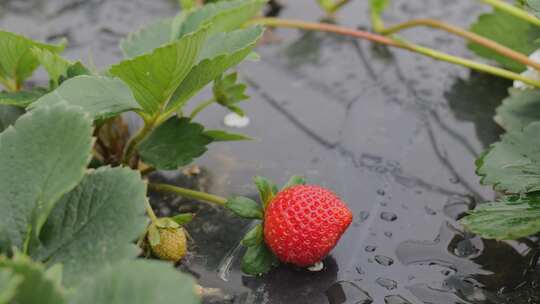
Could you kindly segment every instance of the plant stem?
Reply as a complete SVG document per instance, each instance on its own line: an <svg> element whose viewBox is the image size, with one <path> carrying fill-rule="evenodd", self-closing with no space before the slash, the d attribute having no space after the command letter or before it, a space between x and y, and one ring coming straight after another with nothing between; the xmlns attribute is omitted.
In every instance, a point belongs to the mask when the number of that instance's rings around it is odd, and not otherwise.
<svg viewBox="0 0 540 304"><path fill-rule="evenodd" d="M327 32L364 39L394 47L400 47L401 44L388 37L364 31L323 23L309 22L298 20L275 18L269 17L267 18L257 18L250 21L253 24L258 24L277 27L292 28L315 31Z"/></svg>
<svg viewBox="0 0 540 304"><path fill-rule="evenodd" d="M308 22L297 20L292 20L276 18L259 18L251 21L251 23L278 27L293 28L334 33L357 38L365 39L382 44L407 50L425 55L438 60L460 65L476 70L512 80L518 80L536 87L540 87L540 82L513 72L500 68L477 62L463 58L451 55L425 47L402 41L388 37L368 32L328 24Z"/></svg>
<svg viewBox="0 0 540 304"><path fill-rule="evenodd" d="M217 204L222 206L226 204L227 200L226 198L204 192L189 189L171 185L167 184L158 184L150 183L148 186L150 190L162 192L169 192L177 194L183 197L193 199L200 200Z"/></svg>
<svg viewBox="0 0 540 304"><path fill-rule="evenodd" d="M151 206L149 202L148 198L145 198L145 206L147 214L151 220L152 223L156 223L158 219Z"/></svg>
<svg viewBox="0 0 540 304"><path fill-rule="evenodd" d="M379 33L383 30L384 30L385 26L383 21L380 15L378 13L377 14L373 8L370 8L370 16L371 22L373 29L374 32Z"/></svg>
<svg viewBox="0 0 540 304"><path fill-rule="evenodd" d="M350 0L340 0L336 2L331 9L332 12L336 12L337 11L350 2Z"/></svg>
<svg viewBox="0 0 540 304"><path fill-rule="evenodd" d="M408 49L415 52L431 57L438 60L444 61L455 64L464 66L472 69L491 74L504 78L512 80L518 80L533 86L540 88L540 81L535 80L507 70L500 68L484 64L474 61L455 56L449 55L445 53L435 50L417 45L410 44Z"/></svg>
<svg viewBox="0 0 540 304"><path fill-rule="evenodd" d="M145 139L148 134L153 130L155 124L153 121L149 122L145 121L144 127L142 128L129 140L123 153L122 159L121 163L125 165L130 166L130 162L135 152L137 147L141 141Z"/></svg>
<svg viewBox="0 0 540 304"><path fill-rule="evenodd" d="M151 167L147 167L145 168L141 170L140 169L140 174L143 176L145 176L157 170L155 169L157 168Z"/></svg>
<svg viewBox="0 0 540 304"><path fill-rule="evenodd" d="M440 29L464 38L470 41L490 49L502 55L515 61L531 67L539 71L540 71L540 63L534 61L525 55L489 39L472 32L468 31L452 25L432 19L415 19L387 28L383 29L378 33L385 35L390 35L413 27L422 26L426 26Z"/></svg>
<svg viewBox="0 0 540 304"><path fill-rule="evenodd" d="M528 12L520 8L508 3L501 0L479 0L494 7L495 8L505 12L523 20L540 27L540 20Z"/></svg>
<svg viewBox="0 0 540 304"><path fill-rule="evenodd" d="M350 0L342 0L334 1L336 0L332 0L327 2L325 1L319 1L320 5L326 10L327 14L332 15L336 13L340 8L344 6L350 2Z"/></svg>
<svg viewBox="0 0 540 304"><path fill-rule="evenodd" d="M215 97L213 97L201 103L194 109L190 115L190 119L193 120L196 116L199 113L207 107L212 104L216 101Z"/></svg>

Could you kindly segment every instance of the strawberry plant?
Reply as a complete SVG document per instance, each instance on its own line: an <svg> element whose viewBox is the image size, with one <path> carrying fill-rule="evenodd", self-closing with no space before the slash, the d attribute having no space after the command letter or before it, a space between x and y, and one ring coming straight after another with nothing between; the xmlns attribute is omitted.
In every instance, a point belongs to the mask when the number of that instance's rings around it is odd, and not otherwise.
<svg viewBox="0 0 540 304"><path fill-rule="evenodd" d="M171 185L147 182L147 174L155 170L177 170L204 154L211 143L250 139L246 136L219 130L209 130L195 121L198 114L213 105L222 106L239 115L244 115L241 105L248 97L237 73L228 71L246 59L258 57L253 50L263 33L262 25L328 32L365 39L514 80L509 96L497 110L496 121L509 131L476 161L483 184L492 185L501 195L497 201L481 205L461 221L467 228L487 238L512 239L540 232L540 153L540 144L535 137L540 130L540 73L540 61L536 52L540 35L539 4L537 0L519 1L514 5L498 0L481 0L495 8L493 12L480 16L469 31L432 19L417 19L389 27L385 26L382 15L390 0L370 0L373 33L329 24L260 17L264 0L232 0L203 5L198 1L180 1L186 9L173 18L158 20L129 35L119 43L125 58L103 71L92 71L79 62L72 62L60 56L67 43L45 44L10 32L0 31L0 82L6 91L0 92L0 229L0 303L168 303L180 298L186 303L198 303L193 280L164 262L136 259L142 253L178 263L186 253L188 236L184 225L193 218L193 214L179 214L172 217L157 218L147 198L147 191L161 191L220 205L240 217L258 221L241 242L246 247L241 269L248 274L259 275L271 270L279 261L301 267L318 265L334 247L351 222L351 212L336 194L318 186L306 185L303 178L295 176L281 190L269 180L258 176L254 180L260 194L260 202L239 196L228 198ZM497 66L455 56L410 42L398 36L398 32L416 26L429 26L468 39L471 51L485 59L497 62ZM49 75L48 87L30 87L24 83L40 65ZM185 107L195 95L208 85L212 85L213 97L196 105L191 113L185 113ZM121 116L129 111L140 117L143 126L131 135ZM347 3L321 1L328 11Z"/></svg>
<svg viewBox="0 0 540 304"><path fill-rule="evenodd" d="M138 238L141 246L147 241L156 257L178 261L186 252L186 236L182 227L192 216L183 214L170 218L156 218L147 200L147 186L140 174L153 169L174 169L186 165L206 151L209 144L215 141L246 140L245 136L218 130L208 130L193 120L196 113L189 118L182 115L182 107L199 91L250 55L263 30L262 26L240 27L259 11L265 2L254 0L243 0L210 5L181 14L174 18L159 21L132 34L120 43L126 58L102 72L90 71L79 62L72 62L60 57L66 43L44 44L13 33L0 31L0 83L6 88L0 95L1 130L0 139L0 189L5 192L0 199L0 301L4 303L166 303L181 299L186 303L197 303L193 280L163 262L136 260L140 252L135 243ZM216 89L219 93L213 103L240 110L237 103L245 97L235 77L225 76ZM47 87L26 88L25 81L41 65L48 74L50 81ZM136 113L143 122L143 127L130 138L120 115L129 111ZM148 227L145 212L150 216L151 223Z"/></svg>
<svg viewBox="0 0 540 304"><path fill-rule="evenodd" d="M173 192L185 197L216 203L243 217L262 219L263 206L245 197L224 198L211 194L165 184L148 183L145 175L155 170L174 170L187 165L207 151L207 146L214 142L249 140L247 136L219 130L209 130L195 121L199 113L215 103L243 116L240 103L248 98L237 74L226 72L245 59L257 57L253 49L263 33L263 26L245 24L258 14L265 4L263 0L233 0L200 6L196 3L173 18L156 21L131 34L120 42L125 59L100 72L91 71L80 62L72 62L60 56L67 43L44 44L10 32L0 31L0 82L6 91L0 92L0 190L4 192L0 200L0 303L169 303L181 298L185 304L199 302L193 280L163 262L136 259L140 254L178 263L186 253L188 234L183 226L193 218L193 213L157 218L147 198L147 190ZM257 233L251 232L244 242L248 248L242 265L246 273L263 274L277 261ZM344 204L334 211L348 212L348 217L339 226L339 233L330 237L312 262L318 262L327 255L351 221L350 213ZM203 88L212 83L214 97L197 105L191 113L184 114L184 106ZM49 86L28 88L25 82L40 65L49 75ZM319 212L333 212L337 198L329 192L320 194L313 201L325 207ZM131 135L121 116L129 111L140 117L143 126ZM266 179L255 178L266 205L277 191ZM304 183L300 178L293 178L290 183ZM327 217L328 213L321 213L326 223Z"/></svg>

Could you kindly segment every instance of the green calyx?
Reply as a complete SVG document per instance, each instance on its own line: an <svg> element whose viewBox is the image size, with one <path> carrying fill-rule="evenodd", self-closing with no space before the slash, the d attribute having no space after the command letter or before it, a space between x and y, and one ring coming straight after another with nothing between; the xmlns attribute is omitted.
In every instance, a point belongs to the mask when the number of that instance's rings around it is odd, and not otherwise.
<svg viewBox="0 0 540 304"><path fill-rule="evenodd" d="M194 214L190 213L183 213L177 215L173 217L165 217L159 218L154 222L149 225L147 229L146 236L148 241L152 247L156 246L160 244L160 236L159 229L174 229L179 228L184 225L192 221Z"/></svg>
<svg viewBox="0 0 540 304"><path fill-rule="evenodd" d="M259 222L247 232L241 242L247 249L242 259L242 271L247 274L254 275L260 275L269 271L278 264L278 260L268 247L264 241L264 236L263 223ZM255 176L254 182L258 190L260 201L259 203L247 197L233 197L228 199L225 206L236 215L242 218L259 220L264 221L264 213L269 204L279 192L278 187L273 182L266 178L259 176ZM300 176L292 176L286 184L280 190L286 189L295 185L306 184L305 179Z"/></svg>

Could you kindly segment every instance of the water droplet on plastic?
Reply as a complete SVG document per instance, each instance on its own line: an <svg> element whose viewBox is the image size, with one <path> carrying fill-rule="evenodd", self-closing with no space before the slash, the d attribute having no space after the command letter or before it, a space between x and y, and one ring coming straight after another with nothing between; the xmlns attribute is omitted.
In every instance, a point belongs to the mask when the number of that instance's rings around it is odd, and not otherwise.
<svg viewBox="0 0 540 304"><path fill-rule="evenodd" d="M376 250L376 246L366 246L365 249L366 252L374 252Z"/></svg>
<svg viewBox="0 0 540 304"><path fill-rule="evenodd" d="M377 284L382 287L388 290L392 290L397 288L397 282L393 280L385 278L377 278L376 281Z"/></svg>
<svg viewBox="0 0 540 304"><path fill-rule="evenodd" d="M453 184L458 184L460 182L459 178L455 177L453 177L448 180Z"/></svg>
<svg viewBox="0 0 540 304"><path fill-rule="evenodd" d="M376 255L375 257L375 261L379 264L385 266L391 266L394 262L395 261L391 258L386 256L380 255Z"/></svg>
<svg viewBox="0 0 540 304"><path fill-rule="evenodd" d="M364 275L365 273L363 269L359 266L356 266L355 268L357 273L360 275Z"/></svg>
<svg viewBox="0 0 540 304"><path fill-rule="evenodd" d="M368 211L361 211L359 214L359 221L362 222L363 222L368 219L368 218L370 214Z"/></svg>
<svg viewBox="0 0 540 304"><path fill-rule="evenodd" d="M424 209L428 215L436 215L436 211L427 206L425 206Z"/></svg>
<svg viewBox="0 0 540 304"><path fill-rule="evenodd" d="M393 235L392 232L386 231L388 232L384 232L384 235L389 238L392 238Z"/></svg>
<svg viewBox="0 0 540 304"><path fill-rule="evenodd" d="M378 189L377 192L378 195L383 196L385 195L385 191L382 189Z"/></svg>
<svg viewBox="0 0 540 304"><path fill-rule="evenodd" d="M471 240L472 239L464 239L451 244L455 246L449 246L450 251L451 250L453 249L450 247L454 247L453 252L456 256L464 258L465 257L469 257L473 255L475 255L481 250L475 246Z"/></svg>
<svg viewBox="0 0 540 304"><path fill-rule="evenodd" d="M401 296L399 295L389 295L385 297L385 304L413 304Z"/></svg>
<svg viewBox="0 0 540 304"><path fill-rule="evenodd" d="M380 218L383 220L390 222L395 221L397 219L397 215L391 212L383 212L380 214Z"/></svg>
<svg viewBox="0 0 540 304"><path fill-rule="evenodd" d="M351 282L346 281L342 281L334 284L326 291L326 295L328 299L329 304L345 304L349 303L362 304L370 304L374 302L371 296L357 285Z"/></svg>
<svg viewBox="0 0 540 304"><path fill-rule="evenodd" d="M445 276L449 276L452 272L452 271L448 269L443 269L445 270L441 270L441 273Z"/></svg>

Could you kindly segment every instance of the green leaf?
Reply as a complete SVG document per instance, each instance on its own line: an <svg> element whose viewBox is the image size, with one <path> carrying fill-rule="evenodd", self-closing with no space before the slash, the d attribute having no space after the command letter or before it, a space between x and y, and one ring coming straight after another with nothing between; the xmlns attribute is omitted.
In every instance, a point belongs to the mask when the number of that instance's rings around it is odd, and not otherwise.
<svg viewBox="0 0 540 304"><path fill-rule="evenodd" d="M199 62L205 59L210 59L222 55L226 55L245 48L245 47L258 40L263 31L263 26L253 26L245 29L241 29L225 33L225 32L217 33L209 37L200 53L199 52L198 61ZM236 82L237 75L231 76L232 83Z"/></svg>
<svg viewBox="0 0 540 304"><path fill-rule="evenodd" d="M0 135L0 194L0 241L0 250L12 247L22 248L24 242L32 233L37 236L48 215L58 200L66 193L73 189L83 177L90 158L92 143L92 130L90 118L78 109L61 104L51 107L42 107L26 114L19 118L13 127L6 130Z"/></svg>
<svg viewBox="0 0 540 304"><path fill-rule="evenodd" d="M211 24L210 30L210 34L214 34L220 32L226 32L238 29L253 17L257 15L262 9L267 1L264 0L235 0L231 1L223 1L216 3L204 5L204 6L194 11L186 17L179 30L178 29L177 37L181 37L187 34L195 31L207 25Z"/></svg>
<svg viewBox="0 0 540 304"><path fill-rule="evenodd" d="M540 122L536 122L531 124L522 131L511 131L501 137L501 141L493 144L489 150L477 160L477 174L481 176L481 183L489 185L493 185L496 191L516 193L523 193L536 191L540 190L540 136Z"/></svg>
<svg viewBox="0 0 540 304"><path fill-rule="evenodd" d="M246 197L242 197L238 196L239 197L233 197L228 199L225 205L226 209L227 208L238 216L243 218L250 219L263 219L263 210L260 205L256 202Z"/></svg>
<svg viewBox="0 0 540 304"><path fill-rule="evenodd" d="M235 66L241 62L251 51L256 44L257 41L261 36L264 30L260 27L255 27L255 31L259 35L248 35L251 39L244 41L244 46L228 54L220 55L211 59L204 59L194 67L176 90L166 108L166 114L171 114L186 103L191 98L208 84L218 77L230 68ZM247 29L246 31L251 31L251 29Z"/></svg>
<svg viewBox="0 0 540 304"><path fill-rule="evenodd" d="M60 286L62 285L63 277L63 265L61 264L56 264L54 265L53 265L45 271L45 275L50 279L56 284Z"/></svg>
<svg viewBox="0 0 540 304"><path fill-rule="evenodd" d="M197 4L197 1L195 0L179 0L179 3L182 9L183 10L187 10L195 8Z"/></svg>
<svg viewBox="0 0 540 304"><path fill-rule="evenodd" d="M170 99L172 95L188 74L195 63L200 50L206 38L206 29L201 30L186 36L178 41L155 50L152 53L139 56L132 59L122 61L118 64L111 67L110 73L122 79L131 89L134 94L135 98L147 114L152 115L159 111Z"/></svg>
<svg viewBox="0 0 540 304"><path fill-rule="evenodd" d="M214 81L213 92L215 98L218 103L223 106L227 108L231 111L243 116L244 112L236 105L240 102L249 98L245 93L247 85L242 83L236 83L237 79L237 73L235 72L223 77L219 77Z"/></svg>
<svg viewBox="0 0 540 304"><path fill-rule="evenodd" d="M0 259L0 270L8 270L20 280L14 295L12 295L12 300L8 303L40 304L44 303L51 304L60 304L67 303L64 291L59 284L52 279L48 277L43 266L33 261L28 257L17 253L13 259ZM1 290L0 295L2 295Z"/></svg>
<svg viewBox="0 0 540 304"><path fill-rule="evenodd" d="M92 117L96 120L111 118L123 112L127 111L141 109L130 90L121 80L113 78L101 76L83 76L75 77L65 81L55 90L45 95L32 104L29 108L35 108L63 103L75 106L80 107Z"/></svg>
<svg viewBox="0 0 540 304"><path fill-rule="evenodd" d="M74 77L84 75L91 75L91 73L80 61L74 62L65 59L57 54L44 49L34 48L33 47L32 51L34 55L45 69L49 75L50 79L51 86L52 90L62 83L67 80Z"/></svg>
<svg viewBox="0 0 540 304"><path fill-rule="evenodd" d="M23 282L23 276L14 274L11 270L6 268L0 268L0 303L10 303L10 300L16 295L18 286Z"/></svg>
<svg viewBox="0 0 540 304"><path fill-rule="evenodd" d="M92 75L92 74L81 62L77 61L78 62L73 63L67 68L66 75L59 78L59 84L61 84L65 81L72 78L79 76L88 75Z"/></svg>
<svg viewBox="0 0 540 304"><path fill-rule="evenodd" d="M172 217L173 220L178 224L182 226L192 221L195 215L196 214L190 213L182 213Z"/></svg>
<svg viewBox="0 0 540 304"><path fill-rule="evenodd" d="M0 92L0 104L16 106L19 107L24 108L34 102L48 92L43 88L35 88L31 90L12 92Z"/></svg>
<svg viewBox="0 0 540 304"><path fill-rule="evenodd" d="M148 25L131 34L121 42L121 47L124 53L128 57L133 57L141 55L161 46L198 30L205 26L209 26L209 33L214 34L237 30L260 11L264 5L265 1L259 0L240 0L238 1L224 1L219 3L206 5L187 14L180 14L173 19L164 19ZM215 39L209 39L209 45L202 48L211 52L214 46L222 48L226 45L217 45ZM229 40L228 45L231 45L232 40ZM221 38L226 37L221 34Z"/></svg>
<svg viewBox="0 0 540 304"><path fill-rule="evenodd" d="M172 19L169 18L156 21L141 28L137 31L130 34L126 38L121 41L120 46L125 56L130 58L142 55L151 51L170 42L172 37Z"/></svg>
<svg viewBox="0 0 540 304"><path fill-rule="evenodd" d="M252 138L242 134L228 132L223 130L206 130L208 131L204 131L204 135L205 135L211 138L214 142L231 141L239 141L252 140Z"/></svg>
<svg viewBox="0 0 540 304"><path fill-rule="evenodd" d="M305 185L306 183L305 177L301 176L293 175L295 176L291 176L291 177L287 183L282 189L282 190L296 185Z"/></svg>
<svg viewBox="0 0 540 304"><path fill-rule="evenodd" d="M540 47L540 43L538 40L540 37L540 28L533 25L521 19L500 10L495 10L494 12L481 15L476 22L471 26L470 30L475 33L495 41L525 55L529 55ZM478 55L488 59L495 60L504 67L517 72L525 71L525 66L515 61L477 44L470 43L469 48Z"/></svg>
<svg viewBox="0 0 540 304"><path fill-rule="evenodd" d="M267 272L277 263L277 259L270 250L269 250L264 242L262 242L257 245L248 247L247 246L247 250L244 256L243 256L241 268L244 273L252 275L258 275L263 274Z"/></svg>
<svg viewBox="0 0 540 304"><path fill-rule="evenodd" d="M71 286L91 275L99 269L125 259L135 258L140 251L132 242L145 231L145 203L146 187L138 172L123 168L102 167L88 173L77 187L63 197L51 213L40 235L41 246L32 250L32 256L36 259L45 261L47 265L62 264L64 268L64 283Z"/></svg>
<svg viewBox="0 0 540 304"><path fill-rule="evenodd" d="M41 49L35 47L30 50L47 72L50 78L52 88L56 88L59 84L60 79L63 77L67 77L67 72L69 68L73 63L63 58L57 54L45 49Z"/></svg>
<svg viewBox="0 0 540 304"><path fill-rule="evenodd" d="M273 199L274 195L273 190L275 187L274 183L267 179L263 177L259 176L255 176L254 178L254 182L258 190L260 197L260 199L265 209L272 199Z"/></svg>
<svg viewBox="0 0 540 304"><path fill-rule="evenodd" d="M24 114L24 110L21 109L17 107L6 105L1 105L0 103L0 133L2 132L15 122L20 116Z"/></svg>
<svg viewBox="0 0 540 304"><path fill-rule="evenodd" d="M2 50L2 56L0 56L0 83L2 83L6 86L14 87L14 85L21 86L24 80L31 76L34 71L38 66L39 62L30 49L36 48L48 50L52 52L58 53L63 51L65 47L65 42L55 45L41 43L19 35L5 31L0 31L0 50Z"/></svg>
<svg viewBox="0 0 540 304"><path fill-rule="evenodd" d="M476 209L469 212L469 215L462 219L461 222L468 230L480 235L484 238L502 240L516 239L529 236L540 231L540 198L537 194L525 196L508 196L502 197L499 201L481 204Z"/></svg>
<svg viewBox="0 0 540 304"><path fill-rule="evenodd" d="M195 293L194 283L193 279L177 270L168 263L155 261L141 260L135 260L117 264L97 274L94 278L83 283L78 289L70 304L94 304L98 303L117 304L169 304L173 303L192 304L196 304L201 303Z"/></svg>
<svg viewBox="0 0 540 304"><path fill-rule="evenodd" d="M179 118L175 116L169 119L153 131L139 146L139 154L144 162L160 170L173 170L186 165L192 162L194 158L199 157L207 151L206 146L211 143L212 139L204 134L204 129L202 125L192 122L187 118Z"/></svg>
<svg viewBox="0 0 540 304"><path fill-rule="evenodd" d="M527 7L536 17L540 18L540 0L526 0Z"/></svg>
<svg viewBox="0 0 540 304"><path fill-rule="evenodd" d="M263 242L264 235L263 234L263 228L262 224L259 223L247 233L241 242L242 244L243 245L247 247L254 246L258 245Z"/></svg>
<svg viewBox="0 0 540 304"><path fill-rule="evenodd" d="M528 89L526 90L510 89L510 96L503 100L502 104L496 109L496 113L495 120L504 128L508 131L514 130L518 131L524 128L533 122L540 121L540 90L536 90Z"/></svg>

